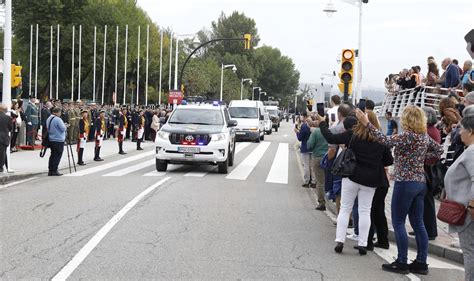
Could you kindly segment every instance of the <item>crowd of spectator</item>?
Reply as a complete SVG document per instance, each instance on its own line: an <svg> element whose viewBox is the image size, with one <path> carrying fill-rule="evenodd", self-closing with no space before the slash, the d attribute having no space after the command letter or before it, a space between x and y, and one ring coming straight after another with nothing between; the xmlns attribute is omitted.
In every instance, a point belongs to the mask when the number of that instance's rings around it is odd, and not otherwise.
<svg viewBox="0 0 474 281"><path fill-rule="evenodd" d="M450 91L455 90L462 90L464 95L474 90L474 73L472 67L472 60L466 60L461 68L457 59L446 58L442 60L441 65L443 72L441 76L439 67L434 57L431 56L427 58L427 70L425 75L420 66L414 66L410 68L404 68L397 74L390 74L385 80L385 87L390 92L395 92L401 90L410 89L422 86L427 86L439 88L444 88Z"/></svg>
<svg viewBox="0 0 474 281"><path fill-rule="evenodd" d="M428 274L428 241L438 237L435 200L448 198L466 206L467 217L461 226L450 225L450 231L458 233L463 254L467 280L474 278L474 186L474 92L470 91L463 97L452 96L442 99L439 106L440 117L432 107L421 108L410 104L405 108L400 119L400 128L389 112L385 114L387 121L386 128L382 128L374 111L373 101L367 100L364 111L348 102L342 102L339 96L331 97L331 107L323 117L314 112L304 112L295 128L304 172L303 188L317 188L317 210L324 211L327 200L335 200L337 212L337 223L335 253L342 253L346 238L357 240L356 249L362 257L375 247L389 249L387 220L385 214L385 198L392 185L391 217L398 253L397 259L392 263L382 265L382 270L405 274L409 273ZM350 149L355 157L355 169L350 176L334 175L333 164L345 149ZM408 235L414 235L417 247L417 258L409 264L408 257ZM413 77L414 84L424 79L416 68L406 73ZM443 60L443 67L446 71L450 69L459 70L450 60ZM407 216L414 232L407 233L405 225ZM347 235L347 227L354 227L354 234ZM336 111L337 117L331 116Z"/></svg>

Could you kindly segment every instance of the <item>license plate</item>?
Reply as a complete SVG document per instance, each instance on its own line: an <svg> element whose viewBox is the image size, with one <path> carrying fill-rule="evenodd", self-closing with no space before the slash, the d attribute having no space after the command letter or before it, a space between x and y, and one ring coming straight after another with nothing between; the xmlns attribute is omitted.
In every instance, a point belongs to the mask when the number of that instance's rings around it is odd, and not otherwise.
<svg viewBox="0 0 474 281"><path fill-rule="evenodd" d="M178 147L178 152L182 153L191 154L196 153L200 153L200 148L198 147Z"/></svg>
<svg viewBox="0 0 474 281"><path fill-rule="evenodd" d="M236 132L236 135L246 135L246 133L244 132Z"/></svg>

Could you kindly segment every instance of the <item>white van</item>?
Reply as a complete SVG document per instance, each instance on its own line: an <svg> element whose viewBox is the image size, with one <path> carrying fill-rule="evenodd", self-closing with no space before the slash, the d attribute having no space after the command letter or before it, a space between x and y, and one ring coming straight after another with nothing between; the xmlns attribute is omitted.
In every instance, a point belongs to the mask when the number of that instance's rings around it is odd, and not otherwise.
<svg viewBox="0 0 474 281"><path fill-rule="evenodd" d="M264 119L265 109L263 104L261 101L239 100L232 100L229 105L229 112L232 119L237 121L237 127L235 128L237 140L254 140L257 142L264 140L265 134L265 127Z"/></svg>

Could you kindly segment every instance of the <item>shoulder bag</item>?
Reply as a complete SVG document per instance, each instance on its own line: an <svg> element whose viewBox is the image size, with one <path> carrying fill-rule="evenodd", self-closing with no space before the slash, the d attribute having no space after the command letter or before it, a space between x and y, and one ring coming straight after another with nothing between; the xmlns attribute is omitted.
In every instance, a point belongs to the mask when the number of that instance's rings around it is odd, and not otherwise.
<svg viewBox="0 0 474 281"><path fill-rule="evenodd" d="M451 225L460 226L464 225L467 212L467 208L463 204L453 201L444 198L441 202L439 210L437 216L438 219Z"/></svg>
<svg viewBox="0 0 474 281"><path fill-rule="evenodd" d="M354 133L350 140L348 147L342 150L342 151L337 157L334 161L331 170L332 174L344 177L347 177L353 175L355 170L356 164L356 158L351 148L352 141L354 137Z"/></svg>

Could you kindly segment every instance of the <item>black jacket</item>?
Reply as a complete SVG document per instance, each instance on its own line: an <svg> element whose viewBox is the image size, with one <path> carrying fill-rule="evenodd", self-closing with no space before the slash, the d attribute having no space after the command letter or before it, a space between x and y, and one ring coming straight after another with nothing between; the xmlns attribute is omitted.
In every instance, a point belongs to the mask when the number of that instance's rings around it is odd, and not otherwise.
<svg viewBox="0 0 474 281"><path fill-rule="evenodd" d="M349 179L356 183L370 187L389 187L389 183L384 168L393 164L393 158L390 149L374 141L363 140L353 136L352 129L338 134L334 134L330 131L326 122L320 122L320 128L321 132L328 143L337 144L344 144L348 147L352 137L352 143L350 147L354 153L356 158L356 166L354 175L349 177Z"/></svg>
<svg viewBox="0 0 474 281"><path fill-rule="evenodd" d="M11 117L2 112L0 112L0 144L6 146L10 145L10 141L9 132L11 132L13 128L12 120Z"/></svg>

